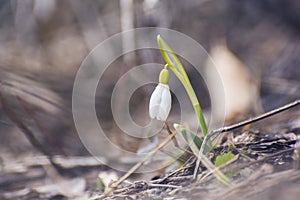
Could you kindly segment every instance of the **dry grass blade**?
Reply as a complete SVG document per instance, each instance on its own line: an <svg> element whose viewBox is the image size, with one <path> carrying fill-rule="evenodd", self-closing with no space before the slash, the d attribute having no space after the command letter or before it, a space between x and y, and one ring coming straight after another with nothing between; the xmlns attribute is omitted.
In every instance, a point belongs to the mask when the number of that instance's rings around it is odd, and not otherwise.
<svg viewBox="0 0 300 200"><path fill-rule="evenodd" d="M198 156L198 160L202 160L201 161L206 168L212 173L216 176L216 178L224 184L228 186L232 186L232 184L228 178L218 169L220 168L215 167L215 166L205 155L201 154L200 150Z"/></svg>
<svg viewBox="0 0 300 200"><path fill-rule="evenodd" d="M239 157L237 154L233 159L226 163L220 166L215 168L215 170L220 170L224 168L237 160ZM216 171L213 170L211 171L210 171L202 177L201 178L199 181L200 182L204 181L204 179L205 179Z"/></svg>
<svg viewBox="0 0 300 200"><path fill-rule="evenodd" d="M118 186L125 180L133 173L138 169L149 159L163 147L167 144L174 138L177 133L177 131L175 131L170 135L160 144L153 150L146 155L140 162L135 165L123 176L116 182L111 185L111 189L109 190L107 194L111 193L115 187L116 188ZM92 199L96 199L101 197L100 196L92 198Z"/></svg>

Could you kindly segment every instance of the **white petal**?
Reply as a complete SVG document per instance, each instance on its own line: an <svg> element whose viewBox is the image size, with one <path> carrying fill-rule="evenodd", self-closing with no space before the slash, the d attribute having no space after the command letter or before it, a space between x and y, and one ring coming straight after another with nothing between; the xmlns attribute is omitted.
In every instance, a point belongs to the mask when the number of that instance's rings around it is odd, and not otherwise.
<svg viewBox="0 0 300 200"><path fill-rule="evenodd" d="M151 96L149 106L149 114L152 119L156 118L158 120L165 121L167 118L169 114L171 107L171 95L169 90L169 86L165 84L161 84L161 82L155 89Z"/></svg>
<svg viewBox="0 0 300 200"><path fill-rule="evenodd" d="M169 89L169 87L165 87L162 93L161 101L160 106L160 108L158 116L161 119L159 120L165 121L167 118L169 114L171 107L171 95Z"/></svg>
<svg viewBox="0 0 300 200"><path fill-rule="evenodd" d="M152 119L158 118L157 117L157 116L159 112L160 106L159 105L155 105L149 108L149 114Z"/></svg>
<svg viewBox="0 0 300 200"><path fill-rule="evenodd" d="M161 96L163 88L163 86L162 88L159 84L155 89L150 98L149 107L149 114L152 119L156 118L157 114L158 116L160 104L162 95Z"/></svg>

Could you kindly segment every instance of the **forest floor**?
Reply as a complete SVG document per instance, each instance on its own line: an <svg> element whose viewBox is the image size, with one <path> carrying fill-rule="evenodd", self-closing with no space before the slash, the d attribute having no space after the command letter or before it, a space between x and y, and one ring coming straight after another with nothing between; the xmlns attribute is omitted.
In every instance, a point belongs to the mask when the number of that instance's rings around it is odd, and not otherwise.
<svg viewBox="0 0 300 200"><path fill-rule="evenodd" d="M197 159L195 155L190 155L182 166L169 172L162 172L154 177L132 174L131 182L127 181L122 181L114 188L105 194L99 180L99 170L103 171L108 174L114 174L120 178L119 174L105 165L100 163L91 157L73 157L55 156L49 161L47 156L39 154L33 154L17 158L8 152L1 157L0 186L0 199L219 199L299 199L300 193L300 164L299 160L300 152L300 144L298 140L300 132L300 105L244 126L238 126L234 129L221 133L221 142L207 157L214 163L217 156L230 152L234 154L234 158L229 162L219 168L230 180L230 185L223 184L215 177L214 173L201 164L199 168L197 178L193 177Z"/></svg>

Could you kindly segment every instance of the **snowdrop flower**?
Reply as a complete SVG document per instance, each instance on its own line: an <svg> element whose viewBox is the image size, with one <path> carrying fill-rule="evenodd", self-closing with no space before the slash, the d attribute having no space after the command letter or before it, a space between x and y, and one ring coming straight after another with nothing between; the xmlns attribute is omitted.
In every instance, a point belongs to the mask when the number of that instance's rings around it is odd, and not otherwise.
<svg viewBox="0 0 300 200"><path fill-rule="evenodd" d="M168 84L169 78L169 73L168 71L165 67L160 73L159 79L159 83L152 94L150 99L149 108L149 113L151 118L154 119L156 118L157 120L166 121L167 118L169 114L171 107L171 95Z"/></svg>

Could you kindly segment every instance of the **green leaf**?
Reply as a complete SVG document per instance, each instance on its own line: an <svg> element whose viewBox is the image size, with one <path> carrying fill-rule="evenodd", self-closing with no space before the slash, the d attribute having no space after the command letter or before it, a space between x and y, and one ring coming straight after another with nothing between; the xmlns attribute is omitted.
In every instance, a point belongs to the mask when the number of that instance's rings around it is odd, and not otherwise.
<svg viewBox="0 0 300 200"><path fill-rule="evenodd" d="M222 155L217 156L216 160L215 161L215 166L218 167L225 164L234 158L234 154L231 152L227 152L229 153L226 153Z"/></svg>
<svg viewBox="0 0 300 200"><path fill-rule="evenodd" d="M218 167L224 165L230 161L234 158L234 154L231 152L227 152L229 153L226 153L222 155L217 156L215 163L215 166ZM241 172L241 170L236 170L230 173L226 174L226 177L231 178L234 176L235 176Z"/></svg>
<svg viewBox="0 0 300 200"><path fill-rule="evenodd" d="M181 63L178 58L174 52L166 42L162 39L160 35L158 35L157 38L158 45L162 55L164 59L167 63L168 65L186 78L188 78L186 73Z"/></svg>
<svg viewBox="0 0 300 200"><path fill-rule="evenodd" d="M175 122L174 127L175 129L182 137L187 143L189 142L188 137L187 133L188 135L189 133L192 139L193 137L193 141L199 150L201 148L202 142L203 140L201 138L191 131L187 129L183 126L179 124L176 124Z"/></svg>
<svg viewBox="0 0 300 200"><path fill-rule="evenodd" d="M197 149L197 151L199 151L201 147L203 140L202 138L197 135L197 134L193 132L181 125L176 123L173 124L174 128L179 134L186 142L189 146L190 147L194 147L194 145ZM212 150L212 147L211 143L207 143L207 144L204 150L204 153L209 152Z"/></svg>

